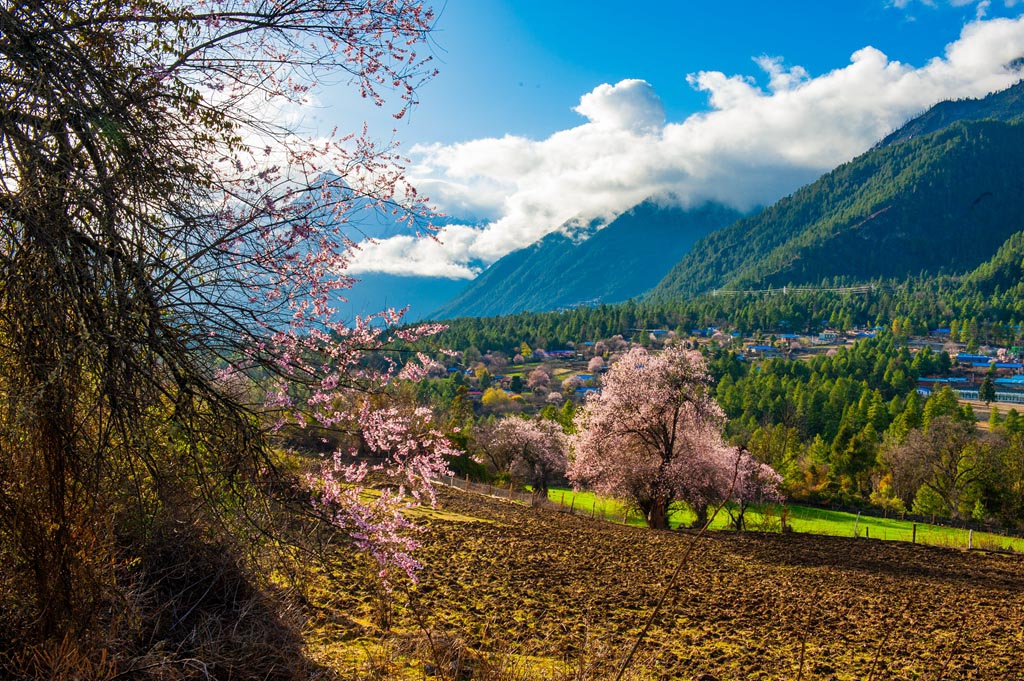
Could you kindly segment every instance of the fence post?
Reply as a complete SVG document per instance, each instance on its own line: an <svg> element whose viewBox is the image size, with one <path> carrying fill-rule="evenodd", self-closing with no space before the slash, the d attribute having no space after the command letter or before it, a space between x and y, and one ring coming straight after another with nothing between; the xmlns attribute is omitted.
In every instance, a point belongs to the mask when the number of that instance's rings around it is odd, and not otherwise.
<svg viewBox="0 0 1024 681"><path fill-rule="evenodd" d="M591 519L594 519L596 515L596 499L595 499L592 504L592 512Z"/></svg>
<svg viewBox="0 0 1024 681"><path fill-rule="evenodd" d="M509 493L509 499L512 500L513 498L513 484L510 480Z"/></svg>
<svg viewBox="0 0 1024 681"><path fill-rule="evenodd" d="M973 548L973 529L969 529L968 544L968 550L974 549Z"/></svg>
<svg viewBox="0 0 1024 681"><path fill-rule="evenodd" d="M865 528L865 537L866 539L870 539L870 528L871 527L867 526Z"/></svg>
<svg viewBox="0 0 1024 681"><path fill-rule="evenodd" d="M916 544L917 523L915 522L912 526L912 544Z"/></svg>

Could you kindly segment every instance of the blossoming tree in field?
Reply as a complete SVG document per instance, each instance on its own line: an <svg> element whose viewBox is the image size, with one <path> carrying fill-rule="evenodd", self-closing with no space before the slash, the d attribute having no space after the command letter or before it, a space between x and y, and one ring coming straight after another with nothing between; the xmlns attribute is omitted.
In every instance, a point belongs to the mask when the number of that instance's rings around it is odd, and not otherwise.
<svg viewBox="0 0 1024 681"><path fill-rule="evenodd" d="M684 503L696 511L699 519L705 516L708 505L728 498L742 488L741 462L735 449L727 446L720 436L725 417L713 397L704 359L699 353L674 346L654 355L642 348L631 349L604 374L602 392L592 394L576 418L577 435L572 436L568 477L578 485L586 484L597 492L620 498L642 512L651 528L668 528L670 511Z"/></svg>
<svg viewBox="0 0 1024 681"><path fill-rule="evenodd" d="M531 485L533 492L533 502L536 506L546 500L550 481L556 476L564 475L567 463L567 439L560 424L554 421L511 416L503 419L487 430L481 443L491 461L506 462L508 471L515 477Z"/></svg>
<svg viewBox="0 0 1024 681"><path fill-rule="evenodd" d="M744 530L746 525L745 514L751 504L779 503L784 499L781 493L782 477L770 466L756 460L744 449L738 449L734 451L735 461L735 474L728 497L732 503L725 507L730 517L733 528L740 531Z"/></svg>

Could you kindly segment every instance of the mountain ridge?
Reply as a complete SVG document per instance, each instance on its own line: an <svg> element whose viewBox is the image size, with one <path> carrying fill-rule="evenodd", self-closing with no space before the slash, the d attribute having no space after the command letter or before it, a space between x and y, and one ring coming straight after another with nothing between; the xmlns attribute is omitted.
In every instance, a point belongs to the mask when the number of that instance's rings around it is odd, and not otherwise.
<svg viewBox="0 0 1024 681"><path fill-rule="evenodd" d="M870 150L760 212L700 240L646 297L653 300L692 295L726 286L741 288L818 282L824 278L840 276L861 279L896 276L919 272L967 271L992 255L1008 236L1024 226L1024 135L1024 124L985 121L957 121L941 130Z"/></svg>
<svg viewBox="0 0 1024 681"><path fill-rule="evenodd" d="M654 200L648 200L630 209L604 226L593 222L583 225L574 222L530 245L507 255L491 265L461 293L430 315L434 319L552 310L592 302L615 303L640 295L653 287L687 249L702 236L737 219L741 213L719 204L706 203L690 208L664 206Z"/></svg>
<svg viewBox="0 0 1024 681"><path fill-rule="evenodd" d="M953 100L946 100L938 103L880 140L872 149L888 146L940 130L957 121L999 120L1005 122L1017 122L1024 121L1024 79L1006 89L992 93L982 98L972 98Z"/></svg>

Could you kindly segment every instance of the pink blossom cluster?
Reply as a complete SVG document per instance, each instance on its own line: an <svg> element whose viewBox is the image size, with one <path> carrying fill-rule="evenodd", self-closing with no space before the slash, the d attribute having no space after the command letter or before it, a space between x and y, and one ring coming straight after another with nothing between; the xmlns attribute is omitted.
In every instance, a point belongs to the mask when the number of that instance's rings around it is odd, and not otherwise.
<svg viewBox="0 0 1024 681"><path fill-rule="evenodd" d="M274 430L315 427L339 432L364 444L359 457L349 450L335 452L309 481L319 510L387 569L414 570L409 523L402 514L410 504L434 501L430 480L446 472L445 457L454 453L426 411L392 406L384 397L395 381L437 372L439 365L424 354L408 361L396 359L390 348L415 342L444 328L434 324L400 329L403 311L387 310L373 316L342 320L336 307L355 280L346 274L364 216L388 214L413 226L429 218L426 202L406 180L396 142L378 143L367 133L303 138L268 114L305 101L323 77L346 79L379 106L393 93L399 101L398 118L416 103L416 87L434 75L430 57L420 53L435 17L423 3L386 0L281 0L267 3L244 0L200 0L192 3L114 3L107 19L125 26L125 45L168 109L180 119L181 145L186 145L207 195L195 198L196 215L187 216L169 241L180 250L166 255L168 289L195 318L181 321L203 331L202 344L221 360L211 371L236 396L269 414ZM371 479L388 483L377 492L367 493Z"/></svg>
<svg viewBox="0 0 1024 681"><path fill-rule="evenodd" d="M757 462L725 443L721 435L726 417L714 399L704 359L699 352L671 346L658 355L639 347L629 350L606 372L601 392L591 394L576 419L577 434L571 438L571 457L567 475L576 485L588 485L596 491L623 499L644 511L653 526L666 527L670 508L681 502L700 512L719 500L746 498L759 493L766 499L777 494L778 474L765 472Z"/></svg>
<svg viewBox="0 0 1024 681"><path fill-rule="evenodd" d="M446 375L447 371L444 365L421 352L416 353L416 361L408 361L402 368L399 375L402 379L414 382L422 380L426 378L439 377Z"/></svg>
<svg viewBox="0 0 1024 681"><path fill-rule="evenodd" d="M387 350L395 341L415 342L438 331L433 324L395 331L374 321L397 322L400 317L386 313L370 318L358 318L349 326L325 319L322 323L330 332L318 328L293 325L261 342L262 361L254 366L265 366L267 358L274 360L278 375L265 394L264 409L276 415L272 428L305 428L310 422L330 431L346 433L363 445L333 452L307 480L320 516L346 532L356 547L378 560L386 585L393 569L413 577L418 564L411 554L418 545L410 533L415 529L403 514L414 505L436 503L431 481L448 474L447 459L457 454L436 424L430 409L395 405L387 396L391 383L437 370L436 363L423 353L400 364ZM371 484L381 487L373 493L367 491Z"/></svg>
<svg viewBox="0 0 1024 681"><path fill-rule="evenodd" d="M390 407L378 409L370 407L371 399L365 399L358 415L361 437L371 456L360 457L358 450L337 451L307 480L315 493L315 506L322 516L346 532L358 549L365 551L379 563L381 577L388 586L394 569L414 580L419 564L412 555L419 543L410 535L416 528L402 513L422 502L435 504L434 488L428 482L448 473L447 457L458 455L435 424L430 409ZM371 493L368 487L375 478L381 485Z"/></svg>
<svg viewBox="0 0 1024 681"><path fill-rule="evenodd" d="M508 473L530 484L537 493L546 492L549 482L555 476L564 475L567 465L568 440L559 423L549 420L511 416L501 420L487 432L484 445L491 453L493 459L508 461Z"/></svg>

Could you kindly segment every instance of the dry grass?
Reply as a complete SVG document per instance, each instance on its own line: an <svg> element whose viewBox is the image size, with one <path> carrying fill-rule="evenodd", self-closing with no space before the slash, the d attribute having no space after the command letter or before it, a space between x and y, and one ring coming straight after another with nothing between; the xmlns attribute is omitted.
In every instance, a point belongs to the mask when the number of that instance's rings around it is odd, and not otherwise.
<svg viewBox="0 0 1024 681"><path fill-rule="evenodd" d="M263 582L250 561L229 543L212 543L192 527L184 526L155 533L142 555L124 565L119 575L124 586L109 598L107 611L87 634L55 640L32 641L13 638L0 647L0 677L62 681L111 681L118 679L173 681L188 679L229 679L233 681L294 681L317 678L334 678L334 673L309 662L301 632L305 616L292 592Z"/></svg>

